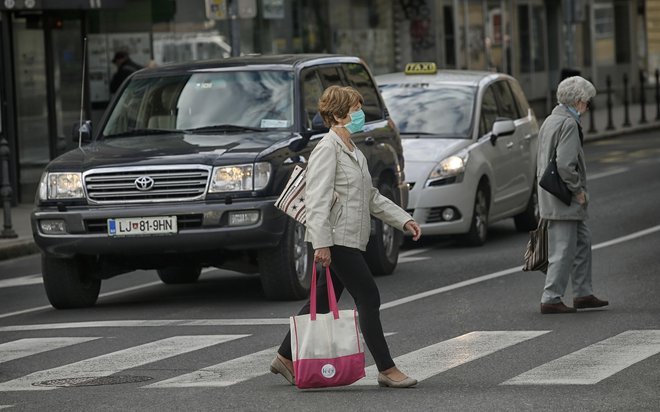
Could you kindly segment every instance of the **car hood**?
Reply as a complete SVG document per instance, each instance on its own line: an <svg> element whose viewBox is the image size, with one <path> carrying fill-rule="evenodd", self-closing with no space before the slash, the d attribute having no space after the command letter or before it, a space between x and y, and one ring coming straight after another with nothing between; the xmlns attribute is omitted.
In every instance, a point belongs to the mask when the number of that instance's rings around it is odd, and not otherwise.
<svg viewBox="0 0 660 412"><path fill-rule="evenodd" d="M434 167L442 160L449 156L455 154L462 149L470 145L472 141L467 139L432 138L423 137L425 138L408 138L402 139L402 143L405 162L404 173L408 182L425 181Z"/></svg>
<svg viewBox="0 0 660 412"><path fill-rule="evenodd" d="M52 162L49 169L59 169L71 166L80 171L95 167L171 164L196 164L217 165L253 162L264 151L277 142L297 137L290 132L252 132L250 133L218 134L190 134L180 133L104 139L71 151L64 154Z"/></svg>

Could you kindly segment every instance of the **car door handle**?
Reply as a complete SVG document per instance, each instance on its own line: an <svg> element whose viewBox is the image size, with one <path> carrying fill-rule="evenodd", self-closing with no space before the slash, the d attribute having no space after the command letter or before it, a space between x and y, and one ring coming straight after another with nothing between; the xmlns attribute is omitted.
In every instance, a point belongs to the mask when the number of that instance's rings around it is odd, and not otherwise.
<svg viewBox="0 0 660 412"><path fill-rule="evenodd" d="M524 136L523 139L526 140L530 140L532 138L532 134L528 134Z"/></svg>
<svg viewBox="0 0 660 412"><path fill-rule="evenodd" d="M371 136L367 137L366 137L364 141L366 145L373 145L375 143L375 139Z"/></svg>
<svg viewBox="0 0 660 412"><path fill-rule="evenodd" d="M513 148L514 144L513 142L509 142L509 144L508 142L506 146L508 150L509 149Z"/></svg>

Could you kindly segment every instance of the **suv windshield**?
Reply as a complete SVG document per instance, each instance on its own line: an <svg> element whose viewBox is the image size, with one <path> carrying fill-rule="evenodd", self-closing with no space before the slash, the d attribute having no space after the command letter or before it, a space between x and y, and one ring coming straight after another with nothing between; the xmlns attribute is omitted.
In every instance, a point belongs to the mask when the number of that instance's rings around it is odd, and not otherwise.
<svg viewBox="0 0 660 412"><path fill-rule="evenodd" d="M470 138L474 103L476 88L471 86L423 83L415 84L390 84L381 86L381 92L391 116L399 128L402 138L417 137Z"/></svg>
<svg viewBox="0 0 660 412"><path fill-rule="evenodd" d="M293 73L289 71L265 71L232 71L186 74L174 76L133 79L123 91L113 110L103 131L105 137L121 137L160 131L184 131L194 133L223 132L237 132L245 130L288 129L293 126Z"/></svg>

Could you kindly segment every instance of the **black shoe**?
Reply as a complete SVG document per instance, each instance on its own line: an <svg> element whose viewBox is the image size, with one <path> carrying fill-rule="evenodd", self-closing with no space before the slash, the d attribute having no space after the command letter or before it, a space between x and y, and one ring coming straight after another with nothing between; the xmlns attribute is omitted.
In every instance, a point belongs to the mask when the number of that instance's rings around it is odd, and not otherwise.
<svg viewBox="0 0 660 412"><path fill-rule="evenodd" d="M563 302L560 302L555 304L545 303L541 303L540 309L542 314L549 314L570 313L575 313L576 309L571 307L567 307Z"/></svg>
<svg viewBox="0 0 660 412"><path fill-rule="evenodd" d="M608 305L610 303L607 301L598 299L593 295L589 295L587 296L574 298L573 301L574 306L576 309L595 308L603 307Z"/></svg>

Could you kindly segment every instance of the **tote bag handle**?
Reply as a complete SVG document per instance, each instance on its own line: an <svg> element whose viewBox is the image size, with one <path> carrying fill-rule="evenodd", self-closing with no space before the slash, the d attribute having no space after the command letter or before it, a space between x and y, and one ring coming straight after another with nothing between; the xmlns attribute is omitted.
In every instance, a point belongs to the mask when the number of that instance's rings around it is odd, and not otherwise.
<svg viewBox="0 0 660 412"><path fill-rule="evenodd" d="M333 314L334 320L339 319L339 313L330 271L329 267L326 267L326 277L328 301L330 310ZM317 277L316 262L313 266L310 294L310 318L312 321L316 321L317 307L317 296L316 291Z"/></svg>

